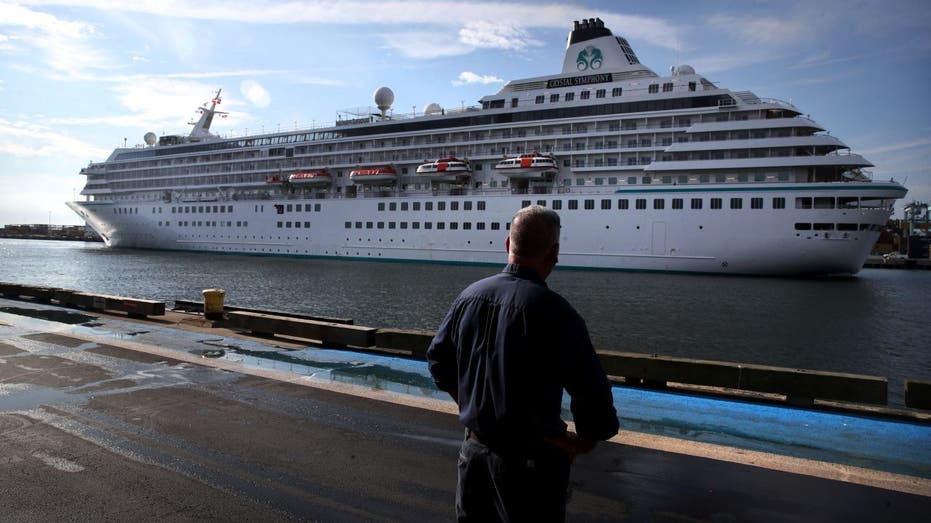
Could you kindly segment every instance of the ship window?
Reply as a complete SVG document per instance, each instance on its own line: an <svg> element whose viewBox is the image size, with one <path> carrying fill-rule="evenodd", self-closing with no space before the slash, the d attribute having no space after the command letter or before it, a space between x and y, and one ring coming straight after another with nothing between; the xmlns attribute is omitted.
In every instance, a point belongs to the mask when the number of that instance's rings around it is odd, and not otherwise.
<svg viewBox="0 0 931 523"><path fill-rule="evenodd" d="M785 198L781 197L775 197L772 201L772 205L773 209L784 209L785 207Z"/></svg>
<svg viewBox="0 0 931 523"><path fill-rule="evenodd" d="M576 185L578 186L582 186L586 183L585 182L584 178L577 178L576 181Z"/></svg>
<svg viewBox="0 0 931 523"><path fill-rule="evenodd" d="M669 82L663 84L663 92L669 92L673 91L673 83Z"/></svg>
<svg viewBox="0 0 931 523"><path fill-rule="evenodd" d="M859 201L858 197L839 197L837 200L837 207L842 209L845 208L859 208Z"/></svg>
<svg viewBox="0 0 931 523"><path fill-rule="evenodd" d="M514 108L518 107L519 99L517 98L512 98L511 101L511 107Z"/></svg>
<svg viewBox="0 0 931 523"><path fill-rule="evenodd" d="M618 209L621 210L627 210L629 207L629 203L627 199L619 199L618 202Z"/></svg>
<svg viewBox="0 0 931 523"><path fill-rule="evenodd" d="M636 209L637 209L641 210L646 209L647 205L646 203L646 199L636 199Z"/></svg>
<svg viewBox="0 0 931 523"><path fill-rule="evenodd" d="M748 180L748 175L746 174L739 174L737 177L738 182L747 182Z"/></svg>
<svg viewBox="0 0 931 523"><path fill-rule="evenodd" d="M393 222L388 222L388 228L391 229L395 229L396 227L396 222L395 222L391 221Z"/></svg>
<svg viewBox="0 0 931 523"><path fill-rule="evenodd" d="M652 94L654 93L658 93L659 91L659 85L657 84L650 84L648 90L648 92Z"/></svg>
<svg viewBox="0 0 931 523"><path fill-rule="evenodd" d="M581 91L580 94L580 99L585 100L589 99L590 97L590 91Z"/></svg>
<svg viewBox="0 0 931 523"><path fill-rule="evenodd" d="M536 204L540 206L546 207L546 201L544 200L537 200Z"/></svg>
<svg viewBox="0 0 931 523"><path fill-rule="evenodd" d="M603 210L607 210L611 209L611 200L609 199L602 199L601 202L601 209Z"/></svg>
<svg viewBox="0 0 931 523"><path fill-rule="evenodd" d="M535 101L536 104L540 104L544 103L545 99L545 96L543 95L537 95Z"/></svg>
<svg viewBox="0 0 931 523"><path fill-rule="evenodd" d="M374 223L370 221L369 221L367 222L366 223L366 229L371 229L374 227Z"/></svg>
<svg viewBox="0 0 931 523"><path fill-rule="evenodd" d="M672 199L672 209L683 209L683 199L679 198L676 198Z"/></svg>
<svg viewBox="0 0 931 523"><path fill-rule="evenodd" d="M759 173L758 173L754 175L754 181L759 182L765 181L765 174Z"/></svg>
<svg viewBox="0 0 931 523"><path fill-rule="evenodd" d="M652 182L652 178L649 176L643 176L642 179L642 183L645 184L651 184Z"/></svg>
<svg viewBox="0 0 931 523"><path fill-rule="evenodd" d="M575 100L574 99L575 93L573 92L568 92L570 93L566 93L564 98L567 102Z"/></svg>
<svg viewBox="0 0 931 523"><path fill-rule="evenodd" d="M389 202L389 210L392 211L396 211L397 209L397 205L395 202L391 202L390 204Z"/></svg>
<svg viewBox="0 0 931 523"><path fill-rule="evenodd" d="M558 102L559 100L559 94L557 93L550 95L550 102L553 103Z"/></svg>
<svg viewBox="0 0 931 523"><path fill-rule="evenodd" d="M814 209L831 209L835 208L835 199L832 197L815 197L814 200Z"/></svg>
<svg viewBox="0 0 931 523"><path fill-rule="evenodd" d="M451 202L450 203L450 210L453 211L457 211L459 206L459 202L455 201Z"/></svg>
<svg viewBox="0 0 931 523"><path fill-rule="evenodd" d="M596 177L594 180L595 185L603 185L604 183L604 178Z"/></svg>
<svg viewBox="0 0 931 523"><path fill-rule="evenodd" d="M571 210L577 210L578 208L578 200L569 200L568 203L568 209Z"/></svg>
<svg viewBox="0 0 931 523"><path fill-rule="evenodd" d="M813 229L816 230L829 231L834 230L834 226L835 227L833 223L814 223L813 225Z"/></svg>
<svg viewBox="0 0 931 523"><path fill-rule="evenodd" d="M604 98L606 94L606 90L604 89L599 89L597 90L596 91L596 98Z"/></svg>
<svg viewBox="0 0 931 523"><path fill-rule="evenodd" d="M759 197L755 198L751 198L751 208L754 209L763 209L763 198L757 198Z"/></svg>
<svg viewBox="0 0 931 523"><path fill-rule="evenodd" d="M377 228L380 229L384 229L385 227L385 222L380 222L382 221L378 222L377 223Z"/></svg>
<svg viewBox="0 0 931 523"><path fill-rule="evenodd" d="M457 230L458 228L458 223L456 222L450 222L449 225L450 230Z"/></svg>
<svg viewBox="0 0 931 523"><path fill-rule="evenodd" d="M419 211L421 206L420 202L413 202L412 206L412 210L415 211Z"/></svg>
<svg viewBox="0 0 931 523"><path fill-rule="evenodd" d="M477 210L478 210L482 211L486 209L486 202L484 201L478 201L477 204Z"/></svg>
<svg viewBox="0 0 931 523"><path fill-rule="evenodd" d="M216 213L218 212L218 206L213 206L213 212Z"/></svg>
<svg viewBox="0 0 931 523"><path fill-rule="evenodd" d="M594 200L592 199L588 199L584 200L584 208L587 210L593 210L594 208Z"/></svg>
<svg viewBox="0 0 931 523"><path fill-rule="evenodd" d="M204 207L202 206L198 206L198 211L196 212L203 213L204 211Z"/></svg>
<svg viewBox="0 0 931 523"><path fill-rule="evenodd" d="M722 183L726 182L726 176L721 174L717 175L715 175L715 182L718 183Z"/></svg>
<svg viewBox="0 0 931 523"><path fill-rule="evenodd" d="M506 222L508 223L505 223L505 229L509 231L511 223L510 222Z"/></svg>
<svg viewBox="0 0 931 523"><path fill-rule="evenodd" d="M432 222L424 222L424 228L425 230L429 230L432 229Z"/></svg>
<svg viewBox="0 0 931 523"><path fill-rule="evenodd" d="M854 223L838 223L837 226L837 230L842 231L856 231L857 229L858 224Z"/></svg>
<svg viewBox="0 0 931 523"><path fill-rule="evenodd" d="M433 202L424 202L424 207L425 211L432 211L433 209Z"/></svg>
<svg viewBox="0 0 931 523"><path fill-rule="evenodd" d="M277 224L277 228L281 228L283 227L283 223L282 221L278 221Z"/></svg>
<svg viewBox="0 0 931 523"><path fill-rule="evenodd" d="M710 208L713 209L722 209L723 207L722 203L723 203L721 198L711 198L710 203Z"/></svg>
<svg viewBox="0 0 931 523"><path fill-rule="evenodd" d="M521 203L521 208L525 208L531 206L531 201L529 200L523 200Z"/></svg>
<svg viewBox="0 0 931 523"><path fill-rule="evenodd" d="M473 201L467 201L463 202L463 210L468 211L472 210L473 203L471 202Z"/></svg>
<svg viewBox="0 0 931 523"><path fill-rule="evenodd" d="M653 202L653 208L658 210L660 209L664 209L665 203L666 202L662 199L654 199Z"/></svg>
<svg viewBox="0 0 931 523"><path fill-rule="evenodd" d="M691 202L691 209L702 209L702 199L700 198L692 198L690 204Z"/></svg>
<svg viewBox="0 0 931 523"><path fill-rule="evenodd" d="M483 222L477 222L476 225L476 229L479 230L485 230L485 223Z"/></svg>
<svg viewBox="0 0 931 523"><path fill-rule="evenodd" d="M294 222L295 229L296 228L301 228L301 222L297 221L298 222ZM221 223L222 225L222 222Z"/></svg>
<svg viewBox="0 0 931 523"><path fill-rule="evenodd" d="M740 198L731 198L730 201L730 208L733 209L742 209L742 199Z"/></svg>
<svg viewBox="0 0 931 523"><path fill-rule="evenodd" d="M796 197L796 209L812 209L812 197Z"/></svg>
<svg viewBox="0 0 931 523"><path fill-rule="evenodd" d="M412 229L419 230L420 228L420 222L413 222L412 225Z"/></svg>
<svg viewBox="0 0 931 523"><path fill-rule="evenodd" d="M401 211L407 211L409 206L408 202L401 202L401 203L400 207Z"/></svg>
<svg viewBox="0 0 931 523"><path fill-rule="evenodd" d="M811 230L811 226L812 227L810 223L795 223L795 229L798 230Z"/></svg>
<svg viewBox="0 0 931 523"><path fill-rule="evenodd" d="M384 211L385 209L385 203L383 202L379 202L378 205L378 211Z"/></svg>
<svg viewBox="0 0 931 523"><path fill-rule="evenodd" d="M500 223L496 222L492 222L490 225L491 230L500 230Z"/></svg>
<svg viewBox="0 0 931 523"><path fill-rule="evenodd" d="M437 222L436 227L438 230L442 230L445 229L445 222Z"/></svg>
<svg viewBox="0 0 931 523"><path fill-rule="evenodd" d="M437 203L437 210L440 211L445 211L446 207L446 202L442 201L438 202Z"/></svg>
<svg viewBox="0 0 931 523"><path fill-rule="evenodd" d="M355 221L355 228L361 229L363 226L361 221L357 221L356 223Z"/></svg>
<svg viewBox="0 0 931 523"><path fill-rule="evenodd" d="M617 97L622 96L622 88L620 87L616 87L612 89L612 95L613 97Z"/></svg>
<svg viewBox="0 0 931 523"><path fill-rule="evenodd" d="M408 227L408 222L402 222L404 221L400 222L400 229L407 229Z"/></svg>
<svg viewBox="0 0 931 523"><path fill-rule="evenodd" d="M665 184L669 184L672 183L672 177L667 175L668 176L662 176L661 178L661 182Z"/></svg>
<svg viewBox="0 0 931 523"><path fill-rule="evenodd" d="M551 203L551 208L555 210L561 210L562 208L562 200L553 200Z"/></svg>
<svg viewBox="0 0 931 523"><path fill-rule="evenodd" d="M463 222L462 226L463 230L471 230L471 222Z"/></svg>
<svg viewBox="0 0 931 523"><path fill-rule="evenodd" d="M689 82L688 85L688 90L693 92L696 91L697 84L695 83L697 82Z"/></svg>

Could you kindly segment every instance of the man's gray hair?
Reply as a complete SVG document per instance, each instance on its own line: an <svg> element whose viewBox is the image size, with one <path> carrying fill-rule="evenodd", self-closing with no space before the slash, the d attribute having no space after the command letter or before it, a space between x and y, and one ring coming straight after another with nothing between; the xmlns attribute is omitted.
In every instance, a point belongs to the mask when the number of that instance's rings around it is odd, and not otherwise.
<svg viewBox="0 0 931 523"><path fill-rule="evenodd" d="M560 227L560 219L558 214L551 209L538 205L533 205L521 209L517 212L512 220L509 234L510 242L510 252L515 255L523 257L542 257L559 241Z"/></svg>

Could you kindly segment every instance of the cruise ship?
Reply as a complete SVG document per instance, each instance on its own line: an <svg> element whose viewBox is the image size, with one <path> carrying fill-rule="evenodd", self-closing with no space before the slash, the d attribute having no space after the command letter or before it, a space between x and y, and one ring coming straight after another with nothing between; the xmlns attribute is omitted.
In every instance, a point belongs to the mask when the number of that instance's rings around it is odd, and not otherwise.
<svg viewBox="0 0 931 523"><path fill-rule="evenodd" d="M120 247L348 259L493 264L505 261L504 240L513 213L534 203L557 210L562 218L560 265L564 267L719 274L786 275L852 274L859 271L904 189L898 182L872 180L871 163L792 104L718 86L687 65L674 66L666 77L641 64L627 40L615 34L598 18L573 23L560 74L511 81L475 106L450 109L431 102L422 114L398 116L391 110L394 94L387 86L375 90L375 111L341 117L333 125L242 137L221 137L209 131L222 95L202 107L190 135L145 136L145 145L118 148L103 162L92 162L80 172L87 177L82 200L68 203L111 247Z"/></svg>

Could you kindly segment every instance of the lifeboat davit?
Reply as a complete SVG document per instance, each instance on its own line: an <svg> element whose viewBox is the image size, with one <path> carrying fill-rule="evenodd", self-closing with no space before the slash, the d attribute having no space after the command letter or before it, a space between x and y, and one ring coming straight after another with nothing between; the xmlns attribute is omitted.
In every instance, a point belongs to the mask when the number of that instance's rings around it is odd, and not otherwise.
<svg viewBox="0 0 931 523"><path fill-rule="evenodd" d="M495 170L500 174L513 179L542 179L556 173L559 168L556 158L552 155L543 155L536 152L529 154L523 154L517 157L504 159L495 165Z"/></svg>
<svg viewBox="0 0 931 523"><path fill-rule="evenodd" d="M321 169L295 173L289 176L288 181L293 185L327 185L332 183L332 175L325 169Z"/></svg>
<svg viewBox="0 0 931 523"><path fill-rule="evenodd" d="M350 180L358 184L377 183L392 182L397 180L397 171L391 166L380 166L376 167L361 167L350 172Z"/></svg>
<svg viewBox="0 0 931 523"><path fill-rule="evenodd" d="M471 165L467 160L463 160L453 157L449 157L436 160L437 161L426 163L419 166L416 171L417 174L434 180L447 181L453 181L459 178L471 176L473 171Z"/></svg>

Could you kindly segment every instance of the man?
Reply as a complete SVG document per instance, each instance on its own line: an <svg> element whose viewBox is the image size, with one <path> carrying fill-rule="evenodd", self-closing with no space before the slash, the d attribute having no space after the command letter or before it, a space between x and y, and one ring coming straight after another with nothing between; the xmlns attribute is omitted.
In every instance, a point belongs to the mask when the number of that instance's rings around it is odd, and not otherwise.
<svg viewBox="0 0 931 523"><path fill-rule="evenodd" d="M467 428L459 457L456 508L459 521L565 521L570 464L576 454L590 451L596 442L616 435L619 426L609 383L593 349L584 321L566 300L548 288L545 281L558 262L560 225L558 213L541 206L524 207L514 216L506 243L509 263L501 273L471 284L452 304L427 353L430 371L438 387L450 394L459 406L461 423ZM569 392L577 434L568 431L560 416L563 390Z"/></svg>

